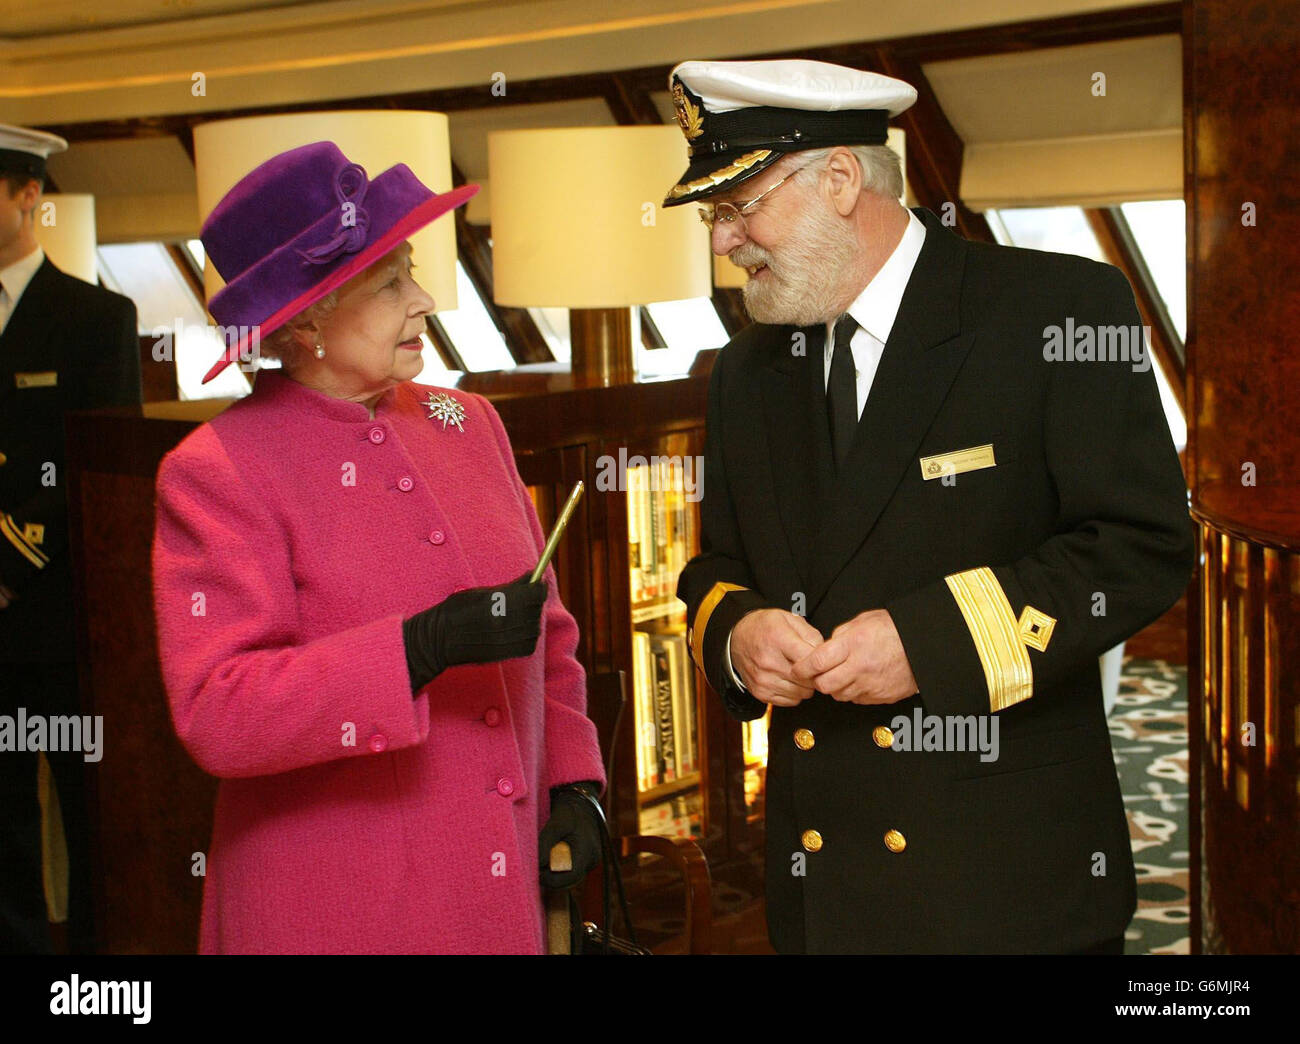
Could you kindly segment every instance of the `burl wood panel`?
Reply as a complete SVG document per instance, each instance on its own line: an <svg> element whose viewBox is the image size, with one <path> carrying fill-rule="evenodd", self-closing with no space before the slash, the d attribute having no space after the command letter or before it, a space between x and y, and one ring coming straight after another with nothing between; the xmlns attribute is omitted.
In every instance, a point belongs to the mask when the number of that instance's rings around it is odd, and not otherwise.
<svg viewBox="0 0 1300 1044"><path fill-rule="evenodd" d="M1194 503L1223 520L1260 529L1284 525L1283 539L1300 535L1294 521L1300 512L1300 394L1300 294L1295 291L1294 270L1300 255L1300 124L1295 101L1300 92L1300 18L1293 0L1192 0L1190 15L1192 39L1185 43L1189 137L1188 219L1189 277L1189 437ZM1271 489L1287 503L1285 519L1273 519L1280 505L1258 492ZM1256 486L1242 486L1243 466L1255 465Z"/></svg>
<svg viewBox="0 0 1300 1044"><path fill-rule="evenodd" d="M1300 301L1293 275L1300 252L1300 146L1295 101L1300 92L1300 23L1293 0L1189 0L1184 30L1188 271L1188 461L1194 513L1201 525L1202 547L1192 619L1189 680L1193 885L1193 944L1211 952L1268 953L1300 951L1300 841L1297 810L1300 685L1300 386Z"/></svg>
<svg viewBox="0 0 1300 1044"><path fill-rule="evenodd" d="M104 715L104 755L91 777L96 849L96 907L100 950L109 953L195 953L204 877L194 875L195 853L207 853L217 781L194 766L174 734L159 672L148 565L154 522L152 476L88 473L80 475L81 510L93 522L84 533L84 556L95 563L84 580L81 601L91 669L82 684L91 713Z"/></svg>

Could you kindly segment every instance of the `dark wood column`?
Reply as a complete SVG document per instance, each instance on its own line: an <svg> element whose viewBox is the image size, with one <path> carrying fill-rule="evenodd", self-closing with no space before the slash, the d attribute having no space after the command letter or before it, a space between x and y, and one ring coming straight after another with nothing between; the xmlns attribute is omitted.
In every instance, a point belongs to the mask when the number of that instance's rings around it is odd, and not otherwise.
<svg viewBox="0 0 1300 1044"><path fill-rule="evenodd" d="M1189 0L1185 7L1186 178L1188 245L1188 471L1202 551L1196 586L1199 596L1191 636L1189 686L1192 817L1192 943L1207 952L1276 953L1300 951L1300 392L1300 297L1293 284L1300 243L1300 179L1297 162L1300 33L1293 0Z"/></svg>

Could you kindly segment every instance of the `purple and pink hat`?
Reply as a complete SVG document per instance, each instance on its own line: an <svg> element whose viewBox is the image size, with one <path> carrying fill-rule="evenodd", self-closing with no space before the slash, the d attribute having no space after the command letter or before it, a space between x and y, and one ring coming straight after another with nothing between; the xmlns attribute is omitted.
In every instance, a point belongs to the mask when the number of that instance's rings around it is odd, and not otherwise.
<svg viewBox="0 0 1300 1044"><path fill-rule="evenodd" d="M204 223L200 235L205 251L227 284L211 298L208 309L220 327L256 328L262 338L369 266L427 224L470 199L480 187L469 184L438 195L430 191L405 164L397 164L369 180L363 167L350 161L334 142L322 141L292 149L267 160L244 177L222 198ZM207 383L247 351L252 329L239 335L202 380Z"/></svg>

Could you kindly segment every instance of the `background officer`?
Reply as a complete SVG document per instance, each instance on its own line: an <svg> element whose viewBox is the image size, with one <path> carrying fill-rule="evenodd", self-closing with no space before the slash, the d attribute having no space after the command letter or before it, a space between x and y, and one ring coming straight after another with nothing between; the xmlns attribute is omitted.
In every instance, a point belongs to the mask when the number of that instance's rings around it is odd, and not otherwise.
<svg viewBox="0 0 1300 1044"><path fill-rule="evenodd" d="M0 714L79 715L72 584L68 550L64 412L141 402L140 362L136 309L131 300L64 274L46 258L34 235L48 155L68 148L63 138L40 132L0 124ZM0 751L0 952L49 952L51 948L43 889L37 753ZM94 952L82 752L47 753L56 783L69 856L68 945L72 953Z"/></svg>

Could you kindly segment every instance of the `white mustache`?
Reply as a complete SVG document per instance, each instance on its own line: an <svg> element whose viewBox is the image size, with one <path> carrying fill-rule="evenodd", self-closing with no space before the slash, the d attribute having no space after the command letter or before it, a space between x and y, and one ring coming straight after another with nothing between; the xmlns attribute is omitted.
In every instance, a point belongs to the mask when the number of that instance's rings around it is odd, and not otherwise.
<svg viewBox="0 0 1300 1044"><path fill-rule="evenodd" d="M733 250L728 256L730 261L739 267L746 268L762 264L772 268L771 259L772 255L764 249L752 244L745 244Z"/></svg>

